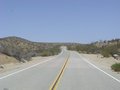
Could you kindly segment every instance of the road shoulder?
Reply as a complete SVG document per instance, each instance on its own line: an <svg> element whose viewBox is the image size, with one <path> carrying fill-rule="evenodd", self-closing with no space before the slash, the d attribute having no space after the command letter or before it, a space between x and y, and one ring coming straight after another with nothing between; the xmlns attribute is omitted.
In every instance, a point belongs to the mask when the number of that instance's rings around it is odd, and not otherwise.
<svg viewBox="0 0 120 90"><path fill-rule="evenodd" d="M120 63L120 61L116 60L113 58L112 57L108 58L103 58L101 55L97 54L80 54L80 55L96 66L109 74L113 76L119 80L120 80L120 73L116 72L115 73L112 69L111 71L111 65L115 63Z"/></svg>

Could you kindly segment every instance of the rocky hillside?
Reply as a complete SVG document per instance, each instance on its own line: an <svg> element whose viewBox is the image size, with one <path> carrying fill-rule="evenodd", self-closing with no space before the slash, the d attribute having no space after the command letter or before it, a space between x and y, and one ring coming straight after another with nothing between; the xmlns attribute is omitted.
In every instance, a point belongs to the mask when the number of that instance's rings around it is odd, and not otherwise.
<svg viewBox="0 0 120 90"><path fill-rule="evenodd" d="M58 44L50 43L44 43L32 42L22 38L16 37L7 37L5 38L0 38L0 53L6 54L6 55L14 57L19 60L21 61L24 60L30 60L31 57L36 56L40 56L38 55L45 56L54 55L59 53L60 51L59 45Z"/></svg>

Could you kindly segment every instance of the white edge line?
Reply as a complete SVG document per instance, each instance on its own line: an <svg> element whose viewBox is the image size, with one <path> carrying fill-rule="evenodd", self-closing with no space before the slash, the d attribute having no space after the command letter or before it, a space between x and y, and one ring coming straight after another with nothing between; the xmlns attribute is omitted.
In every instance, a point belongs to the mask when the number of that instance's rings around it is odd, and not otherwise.
<svg viewBox="0 0 120 90"><path fill-rule="evenodd" d="M4 76L0 77L0 81L1 80L8 77L16 74L29 69L39 65L49 61L53 60L59 56L62 55L63 51L59 54L59 55L55 57L41 62L33 65L29 67L22 69L17 71Z"/></svg>
<svg viewBox="0 0 120 90"><path fill-rule="evenodd" d="M98 70L102 72L113 79L120 83L120 80L109 74L96 66L90 62L85 58L79 55L81 54L78 53L79 56L86 62Z"/></svg>

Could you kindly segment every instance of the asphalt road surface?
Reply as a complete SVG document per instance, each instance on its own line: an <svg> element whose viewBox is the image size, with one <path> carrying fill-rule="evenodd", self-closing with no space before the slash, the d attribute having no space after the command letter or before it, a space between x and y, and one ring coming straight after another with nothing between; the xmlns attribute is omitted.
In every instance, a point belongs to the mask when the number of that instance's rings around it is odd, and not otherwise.
<svg viewBox="0 0 120 90"><path fill-rule="evenodd" d="M12 72L7 75L2 76L1 74L0 77L0 90L120 90L120 81L117 79L108 74L105 73L98 69L93 65L84 60L82 56L76 52L72 51L63 50L63 51L61 54L50 60L42 61L44 62L37 65L33 65L35 66L22 70L24 69L18 71Z"/></svg>

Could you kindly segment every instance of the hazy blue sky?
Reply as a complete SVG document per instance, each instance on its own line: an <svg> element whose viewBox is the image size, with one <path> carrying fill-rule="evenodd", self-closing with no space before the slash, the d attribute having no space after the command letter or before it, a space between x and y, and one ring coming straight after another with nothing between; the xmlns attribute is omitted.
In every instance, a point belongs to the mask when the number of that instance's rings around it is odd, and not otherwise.
<svg viewBox="0 0 120 90"><path fill-rule="evenodd" d="M0 0L0 37L13 36L17 36L25 38L33 41L58 42L80 42L85 43L93 41L100 40L116 38L120 38L120 0Z"/></svg>

